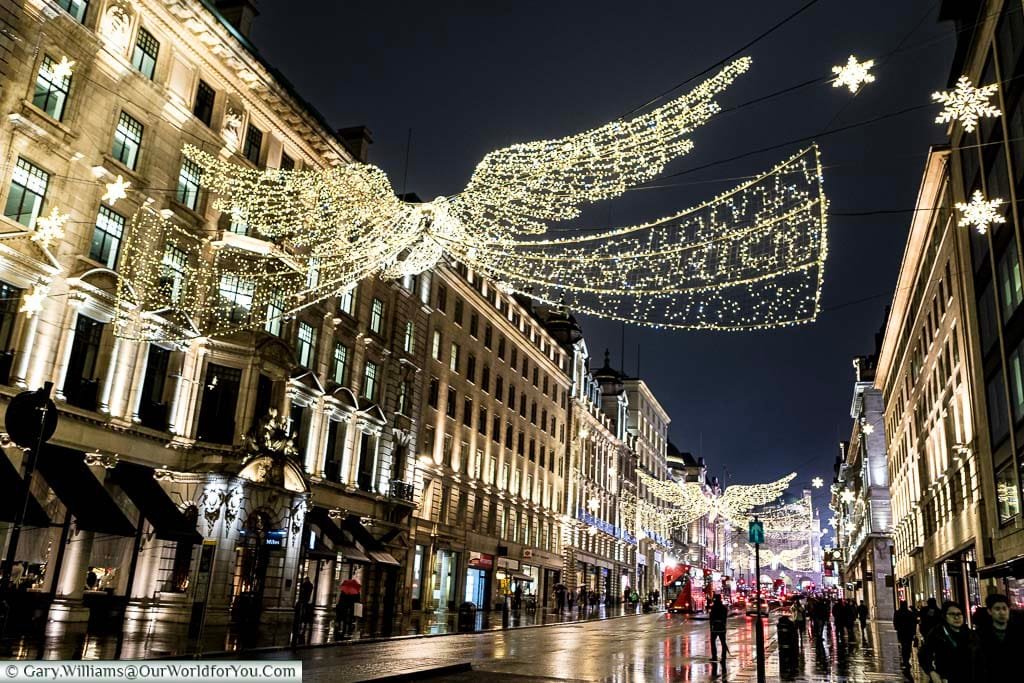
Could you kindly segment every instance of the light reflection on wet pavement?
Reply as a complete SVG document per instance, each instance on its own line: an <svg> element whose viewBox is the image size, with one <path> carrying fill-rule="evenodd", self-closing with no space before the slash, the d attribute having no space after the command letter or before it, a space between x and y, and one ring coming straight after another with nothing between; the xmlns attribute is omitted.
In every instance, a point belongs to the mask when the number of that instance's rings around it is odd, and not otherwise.
<svg viewBox="0 0 1024 683"><path fill-rule="evenodd" d="M507 631L337 646L266 654L262 657L277 659L301 658L304 668L304 681L357 681L410 670L470 661L474 671L425 680L516 680L572 680L620 683L671 681L756 681L753 618L731 617L726 638L730 652L725 666L710 660L709 622L664 614L634 616L605 621ZM766 627L767 662L766 669L768 681L900 681L898 648L891 626L870 626L849 645L837 645L832 634L818 646L805 634L793 674L780 675L774 619Z"/></svg>

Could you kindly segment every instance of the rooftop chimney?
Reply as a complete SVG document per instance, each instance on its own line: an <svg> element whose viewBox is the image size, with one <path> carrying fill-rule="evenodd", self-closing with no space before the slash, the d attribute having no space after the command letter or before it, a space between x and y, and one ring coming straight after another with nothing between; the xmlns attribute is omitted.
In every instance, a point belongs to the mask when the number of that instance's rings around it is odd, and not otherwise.
<svg viewBox="0 0 1024 683"><path fill-rule="evenodd" d="M337 130L337 135L342 141L347 150L359 161L365 163L368 161L368 155L369 147L373 141L371 131L365 126L354 126Z"/></svg>
<svg viewBox="0 0 1024 683"><path fill-rule="evenodd" d="M214 0L213 4L219 13L244 37L249 38L253 21L259 13L257 9L255 0Z"/></svg>

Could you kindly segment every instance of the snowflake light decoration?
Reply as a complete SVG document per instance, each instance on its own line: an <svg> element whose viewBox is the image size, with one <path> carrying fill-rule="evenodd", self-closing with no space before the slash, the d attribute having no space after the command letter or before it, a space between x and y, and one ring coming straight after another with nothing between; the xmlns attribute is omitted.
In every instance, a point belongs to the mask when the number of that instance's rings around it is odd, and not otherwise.
<svg viewBox="0 0 1024 683"><path fill-rule="evenodd" d="M846 65L841 65L833 66L832 72L838 76L833 82L833 87L840 87L847 86L850 92L855 94L860 88L862 84L874 82L876 78L869 72L874 65L874 60L867 60L863 62L859 62L854 55L850 55Z"/></svg>
<svg viewBox="0 0 1024 683"><path fill-rule="evenodd" d="M63 239L64 235L64 225L68 220L70 216L60 212L58 208L54 207L48 215L39 217L36 221L31 240L37 242L44 248L49 248L51 243Z"/></svg>
<svg viewBox="0 0 1024 683"><path fill-rule="evenodd" d="M838 525L838 521L836 517L831 517L828 521L829 526L833 527L834 528Z"/></svg>
<svg viewBox="0 0 1024 683"><path fill-rule="evenodd" d="M874 426L869 423L864 422L861 426L862 431L866 435L872 435L875 429Z"/></svg>
<svg viewBox="0 0 1024 683"><path fill-rule="evenodd" d="M932 94L932 99L945 107L935 119L935 123L947 123L958 119L966 132L973 132L980 117L996 117L1001 115L1001 111L995 106L991 105L988 100L998 91L998 84L993 84L981 87L974 87L969 78L965 74L958 79L955 90L936 92Z"/></svg>
<svg viewBox="0 0 1024 683"><path fill-rule="evenodd" d="M841 495L842 502L848 503L852 502L855 498L855 494L849 490L844 490Z"/></svg>
<svg viewBox="0 0 1024 683"><path fill-rule="evenodd" d="M976 190L972 196L970 203L958 202L955 206L957 210L961 212L962 216L958 224L960 227L974 226L979 234L984 235L991 223L1005 223L1007 219L999 213L997 209L1005 201L1000 198L986 200L980 190Z"/></svg>
<svg viewBox="0 0 1024 683"><path fill-rule="evenodd" d="M817 489L823 488L824 483L823 479L820 477L814 477L812 480L812 486Z"/></svg>
<svg viewBox="0 0 1024 683"><path fill-rule="evenodd" d="M42 310L49 292L49 286L41 284L35 284L32 291L33 292L25 294L19 312L25 313L28 318L31 318Z"/></svg>
<svg viewBox="0 0 1024 683"><path fill-rule="evenodd" d="M67 56L62 56L60 61L51 68L51 75L54 80L61 81L70 77L72 74L76 62L67 58Z"/></svg>
<svg viewBox="0 0 1024 683"><path fill-rule="evenodd" d="M127 190L131 185L130 181L125 181L122 175L118 174L114 183L106 183L106 192L101 198L102 201L106 202L112 206L119 200L127 197Z"/></svg>

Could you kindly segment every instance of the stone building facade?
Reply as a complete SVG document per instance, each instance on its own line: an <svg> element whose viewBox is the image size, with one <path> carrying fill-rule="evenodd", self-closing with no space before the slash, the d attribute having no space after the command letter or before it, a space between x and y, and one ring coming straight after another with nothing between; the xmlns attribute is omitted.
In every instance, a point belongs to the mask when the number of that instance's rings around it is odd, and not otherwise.
<svg viewBox="0 0 1024 683"><path fill-rule="evenodd" d="M172 311L134 311L147 321L145 340L114 335L116 298L122 242L135 214L155 211L186 232L207 237L209 249L263 242L242 220L216 211L181 148L190 143L245 167L317 170L356 161L367 136L334 131L260 58L245 35L255 12L249 2L82 0L4 2L0 57L0 135L5 141L0 177L5 213L0 219L0 284L2 295L0 411L18 391L52 382L61 420L29 483L35 504L12 560L29 564L31 608L56 620L82 621L92 613L127 612L129 618L193 621L201 605L205 623L291 620L297 583L308 573L316 585L316 603L323 615L332 606L339 577L356 577L363 581L367 620L388 624L399 605L405 575L397 568L405 550L422 382L419 363L426 342L425 280L368 283L289 319L252 307L241 284L220 281L215 303L256 322L250 332L200 338ZM12 446L1 459L8 496L23 491L23 451ZM169 282L181 276L171 250L163 255ZM62 235L52 230L53 210L68 216ZM130 182L124 197L110 196L116 180Z"/></svg>
<svg viewBox="0 0 1024 683"><path fill-rule="evenodd" d="M980 440L978 396L971 382L971 344L970 293L963 285L964 254L961 239L966 233L957 228L952 209L953 191L949 178L950 155L947 149L933 148L929 154L916 205L930 210L915 212L874 374L874 388L880 391L884 406L884 425L875 429L873 439L884 433L888 468L897 599L917 603L931 597L956 600L970 608L981 601L976 567L984 552L987 530L982 471L987 458L987 446Z"/></svg>

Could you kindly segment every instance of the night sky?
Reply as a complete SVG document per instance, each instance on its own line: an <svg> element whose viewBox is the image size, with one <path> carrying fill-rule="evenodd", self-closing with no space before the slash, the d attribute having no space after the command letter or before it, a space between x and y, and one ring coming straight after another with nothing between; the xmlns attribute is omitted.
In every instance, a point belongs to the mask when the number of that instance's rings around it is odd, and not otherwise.
<svg viewBox="0 0 1024 683"><path fill-rule="evenodd" d="M367 125L374 137L370 160L387 171L397 191L402 192L409 129L413 130L405 189L427 199L460 191L484 153L508 144L567 135L614 119L717 62L796 10L808 0L697 2L443 1L421 3L351 0L332 2L263 0L252 38L259 49L335 126ZM712 472L732 483L755 483L797 471L804 487L814 475L830 480L838 440L849 438L854 356L870 354L894 287L911 215L907 212L832 217L822 316L816 324L770 332L728 333L662 331L626 326L624 371L644 378L671 416L670 438L682 449L704 456ZM695 150L668 166L668 175L812 135L821 144L826 190L833 214L913 208L928 147L945 141L945 127L932 123L940 107L928 104L930 92L946 88L954 40L952 24L938 22L936 0L823 0L744 52L754 58L752 70L718 98L725 110L817 78L821 81L718 116L694 133ZM671 178L665 188L632 192L596 207L587 216L617 222L658 216L702 201L783 160L806 143L797 142ZM825 81L850 54L876 59L876 80L855 96ZM621 326L585 317L581 321L597 368L610 347L614 366L621 364ZM912 107L914 111L829 135L823 133ZM816 504L827 519L826 487L816 495Z"/></svg>

